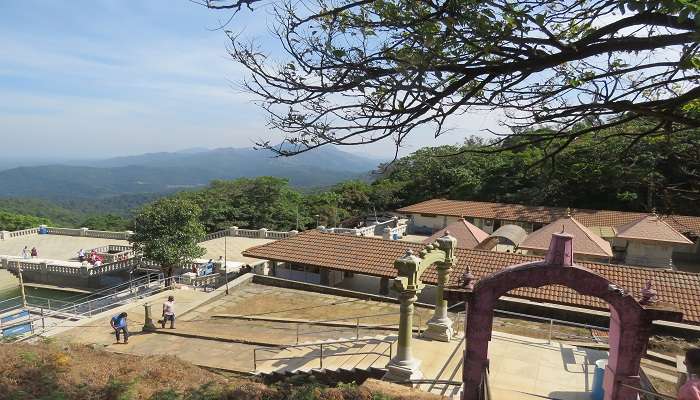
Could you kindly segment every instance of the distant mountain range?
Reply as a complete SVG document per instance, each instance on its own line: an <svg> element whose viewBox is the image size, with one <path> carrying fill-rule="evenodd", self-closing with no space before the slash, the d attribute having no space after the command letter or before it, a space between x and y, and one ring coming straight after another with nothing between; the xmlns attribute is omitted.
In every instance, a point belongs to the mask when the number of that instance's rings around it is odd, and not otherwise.
<svg viewBox="0 0 700 400"><path fill-rule="evenodd" d="M276 157L271 152L249 148L193 149L177 152L154 153L106 159L12 168L0 172L1 197L25 197L52 199L96 199L124 195L148 193L155 194L205 186L213 179L233 179L242 177L275 176L288 179L293 186L301 188L323 187L348 179L357 178L368 179L370 171L376 168L381 161L344 152L332 147L324 147L316 150L291 157Z"/></svg>

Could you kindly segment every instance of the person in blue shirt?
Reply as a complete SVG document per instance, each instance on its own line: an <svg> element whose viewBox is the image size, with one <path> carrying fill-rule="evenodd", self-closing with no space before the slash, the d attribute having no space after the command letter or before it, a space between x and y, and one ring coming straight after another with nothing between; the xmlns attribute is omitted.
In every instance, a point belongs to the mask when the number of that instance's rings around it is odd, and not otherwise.
<svg viewBox="0 0 700 400"><path fill-rule="evenodd" d="M120 341L120 335L123 331L124 337L124 344L128 344L128 338L129 334L127 326L127 312L122 312L112 318L110 322L111 326L115 331L116 339L118 344Z"/></svg>

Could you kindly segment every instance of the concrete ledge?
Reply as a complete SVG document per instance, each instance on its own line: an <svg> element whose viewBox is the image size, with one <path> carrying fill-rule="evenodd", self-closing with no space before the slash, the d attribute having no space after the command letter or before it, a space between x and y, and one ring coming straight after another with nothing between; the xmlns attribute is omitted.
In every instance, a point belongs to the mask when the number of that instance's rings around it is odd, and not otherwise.
<svg viewBox="0 0 700 400"><path fill-rule="evenodd" d="M301 319L277 317L266 317L250 316L234 314L221 314L217 315L213 315L211 318L247 320L263 321L270 322L284 323L303 324L311 326L345 327L358 327L365 329L398 331L398 324L385 325L377 324L358 324L350 322L320 321ZM417 327L413 327L414 332L423 331ZM398 316L398 311L396 315Z"/></svg>
<svg viewBox="0 0 700 400"><path fill-rule="evenodd" d="M179 317L183 316L194 310L204 304L210 301L217 299L222 296L225 296L226 286L224 285L210 292L210 296L200 302L192 304L190 307L183 312L179 313ZM256 275L252 273L247 273L229 282L228 286L229 290L234 288L240 286L247 284L251 282Z"/></svg>
<svg viewBox="0 0 700 400"><path fill-rule="evenodd" d="M147 333L152 334L162 334L195 339L210 340L222 342L244 344L248 345L274 348L287 346L292 344L285 344L265 342L252 341L241 339L230 338L212 335L205 335L174 330L162 329L158 329Z"/></svg>
<svg viewBox="0 0 700 400"><path fill-rule="evenodd" d="M253 283L271 286L281 287L291 289L303 290L320 293L345 297L356 298L364 300L369 300L388 303L399 304L399 300L395 298L356 291L309 283L274 277L263 275L256 275L253 279ZM413 304L418 307L434 309L434 305L417 302Z"/></svg>

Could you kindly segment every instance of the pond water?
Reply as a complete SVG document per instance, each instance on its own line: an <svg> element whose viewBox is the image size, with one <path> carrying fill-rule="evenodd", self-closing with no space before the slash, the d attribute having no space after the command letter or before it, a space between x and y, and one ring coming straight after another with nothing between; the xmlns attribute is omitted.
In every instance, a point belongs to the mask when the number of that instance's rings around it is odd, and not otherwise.
<svg viewBox="0 0 700 400"><path fill-rule="evenodd" d="M8 272L4 270L0 270L0 310L8 308L16 303L8 301L10 299L19 297L21 294L18 279ZM41 288L25 287L25 294L28 296L40 297L53 300L76 301L87 296L87 294Z"/></svg>

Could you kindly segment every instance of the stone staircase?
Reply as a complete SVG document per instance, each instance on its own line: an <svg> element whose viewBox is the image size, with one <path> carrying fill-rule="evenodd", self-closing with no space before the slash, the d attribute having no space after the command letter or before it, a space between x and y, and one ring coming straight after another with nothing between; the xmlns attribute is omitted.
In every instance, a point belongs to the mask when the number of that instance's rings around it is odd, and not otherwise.
<svg viewBox="0 0 700 400"><path fill-rule="evenodd" d="M261 361L257 362L256 374L269 383L280 381L295 376L313 376L320 381L329 383L346 382L361 382L368 378L381 378L386 371L385 367L395 349L394 343L398 338L394 335L378 335L364 337L357 339L333 339L302 343L298 345L269 349L257 348L257 356Z"/></svg>
<svg viewBox="0 0 700 400"><path fill-rule="evenodd" d="M453 350L444 364L439 370L428 375L435 378L430 382L422 383L415 387L420 390L449 398L457 398L460 393L461 385L449 384L445 383L446 381L455 382L461 382L462 378L463 354L465 337L457 337L453 339L455 343Z"/></svg>

